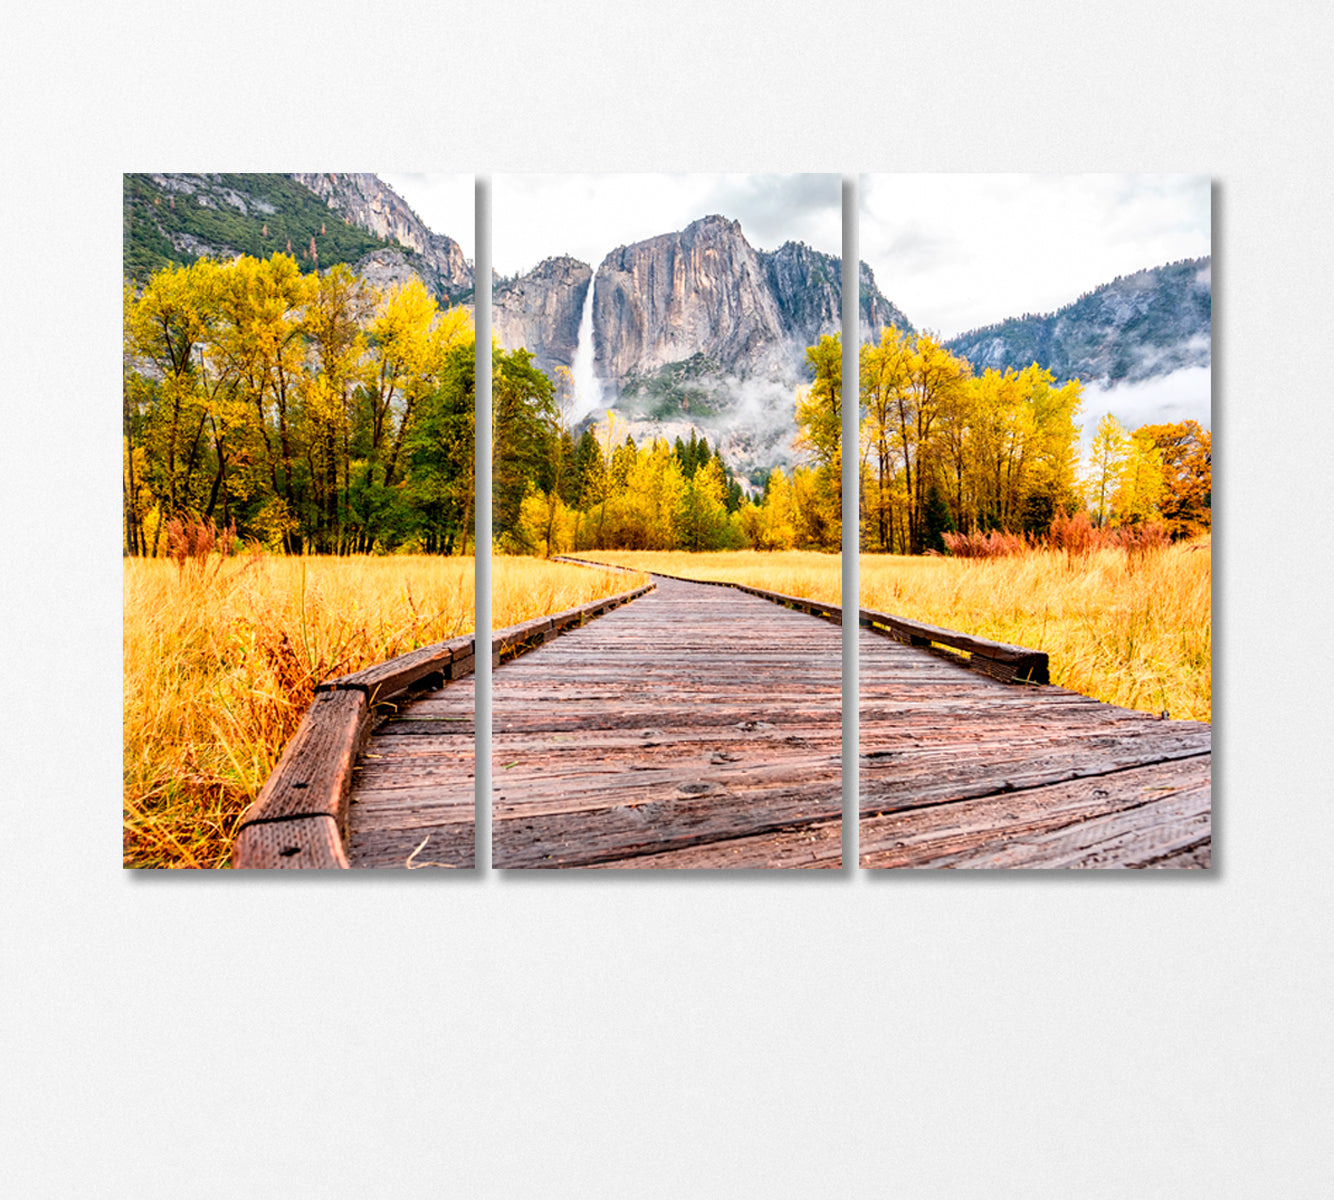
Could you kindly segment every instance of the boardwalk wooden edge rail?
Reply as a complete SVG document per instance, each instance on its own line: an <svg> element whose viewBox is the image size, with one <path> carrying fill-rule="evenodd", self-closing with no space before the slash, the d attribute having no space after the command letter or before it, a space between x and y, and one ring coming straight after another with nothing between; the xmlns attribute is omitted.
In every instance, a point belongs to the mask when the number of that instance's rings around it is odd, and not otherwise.
<svg viewBox="0 0 1334 1200"><path fill-rule="evenodd" d="M872 610L859 609L859 624L909 645L935 649L942 646L949 651L963 651L969 656L966 660L953 653L948 654L966 665L1007 682L1050 683L1048 653L993 641Z"/></svg>
<svg viewBox="0 0 1334 1200"><path fill-rule="evenodd" d="M1007 682L1049 683L1049 658L1045 652L993 641L874 610L859 609L859 625L908 645L937 650L942 647L951 659ZM843 611L839 605L803 597L795 597L730 581L692 579L654 571L664 578L728 587L841 624ZM630 570L584 560L561 557L560 561L612 569Z"/></svg>
<svg viewBox="0 0 1334 1200"><path fill-rule="evenodd" d="M412 692L435 688L475 670L475 637L471 635L430 645L367 669L321 682L308 711L254 804L243 817L233 851L233 866L238 869L307 868L348 869L346 852L348 800L356 758L368 735L377 706L391 704ZM492 665L552 640L563 630L579 626L652 590L651 583L635 589L498 631L492 634Z"/></svg>

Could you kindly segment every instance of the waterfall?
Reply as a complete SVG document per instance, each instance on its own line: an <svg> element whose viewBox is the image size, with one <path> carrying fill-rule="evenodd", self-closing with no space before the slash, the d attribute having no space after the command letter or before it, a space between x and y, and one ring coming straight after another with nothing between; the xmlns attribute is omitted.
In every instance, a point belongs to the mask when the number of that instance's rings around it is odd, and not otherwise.
<svg viewBox="0 0 1334 1200"><path fill-rule="evenodd" d="M600 408L602 399L601 387L595 373L593 335L594 276L590 276L589 284L583 306L576 345L571 364L575 395L570 420L572 425Z"/></svg>

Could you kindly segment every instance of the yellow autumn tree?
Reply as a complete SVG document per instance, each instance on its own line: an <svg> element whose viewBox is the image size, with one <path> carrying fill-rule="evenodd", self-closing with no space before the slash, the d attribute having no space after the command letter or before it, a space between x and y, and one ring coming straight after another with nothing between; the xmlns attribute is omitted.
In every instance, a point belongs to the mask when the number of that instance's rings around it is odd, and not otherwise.
<svg viewBox="0 0 1334 1200"><path fill-rule="evenodd" d="M812 385L798 392L796 404L797 437L794 444L810 464L801 490L804 536L812 547L837 551L840 546L842 511L841 485L842 475L842 349L839 335L825 335L805 352L813 373Z"/></svg>
<svg viewBox="0 0 1334 1200"><path fill-rule="evenodd" d="M1117 484L1111 503L1116 526L1135 525L1159 520L1162 516L1160 506L1166 491L1161 453L1152 436L1141 429L1135 431L1127 441L1124 456L1119 466Z"/></svg>
<svg viewBox="0 0 1334 1200"><path fill-rule="evenodd" d="M1107 525L1112 514L1112 501L1119 485L1121 465L1124 459L1128 443L1128 437L1123 427L1113 414L1107 413L1101 418L1091 445L1088 467L1084 483L1087 507L1099 526Z"/></svg>

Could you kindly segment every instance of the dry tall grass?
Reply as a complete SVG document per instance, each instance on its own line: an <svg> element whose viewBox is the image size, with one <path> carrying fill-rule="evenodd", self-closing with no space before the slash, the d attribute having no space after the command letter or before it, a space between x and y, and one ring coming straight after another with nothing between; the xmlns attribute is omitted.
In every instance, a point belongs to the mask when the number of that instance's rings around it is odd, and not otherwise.
<svg viewBox="0 0 1334 1200"><path fill-rule="evenodd" d="M255 798L303 716L318 682L474 629L474 560L421 556L288 558L261 556L221 557L204 546L172 559L124 561L124 665L123 862L126 867L226 867L239 817ZM496 628L637 586L633 577L567 565L496 558Z"/></svg>
<svg viewBox="0 0 1334 1200"><path fill-rule="evenodd" d="M596 550L581 552L578 557L646 571L655 571L684 578L730 582L841 604L841 579L842 561L840 555L800 551L777 551L669 552Z"/></svg>
<svg viewBox="0 0 1334 1200"><path fill-rule="evenodd" d="M1032 550L998 558L967 559L861 555L860 588L862 606L1049 653L1053 683L1123 707L1202 721L1211 721L1211 552L1208 538L1165 548L1138 546L1068 554L1053 550Z"/></svg>
<svg viewBox="0 0 1334 1200"><path fill-rule="evenodd" d="M226 558L214 554L174 561L131 559L124 562L124 866L224 867L239 816L255 797L303 716L319 681L473 629L474 560L427 557L280 558L254 555Z"/></svg>
<svg viewBox="0 0 1334 1200"><path fill-rule="evenodd" d="M583 567L531 557L497 555L492 560L492 629L498 630L541 616L549 615L582 605L603 597L634 589L648 581L645 575L593 570Z"/></svg>

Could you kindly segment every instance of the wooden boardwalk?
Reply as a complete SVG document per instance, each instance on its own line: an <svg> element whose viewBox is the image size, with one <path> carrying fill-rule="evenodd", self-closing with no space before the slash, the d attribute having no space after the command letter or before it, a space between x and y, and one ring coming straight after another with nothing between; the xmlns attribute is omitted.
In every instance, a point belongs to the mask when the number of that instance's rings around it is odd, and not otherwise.
<svg viewBox="0 0 1334 1200"><path fill-rule="evenodd" d="M353 868L401 868L410 865L414 868L473 868L475 856L475 676L471 674L409 701L387 716L370 735L354 769L348 817L348 863Z"/></svg>
<svg viewBox="0 0 1334 1200"><path fill-rule="evenodd" d="M841 631L838 625L732 589L655 577L656 590L493 671L493 864L498 867L711 868L832 868L841 866Z"/></svg>
<svg viewBox="0 0 1334 1200"><path fill-rule="evenodd" d="M656 577L656 589L631 591L493 635L493 681L493 866L509 868L835 868L841 866L841 612L831 606L783 596L787 607L745 590ZM1211 726L1127 711L1048 684L1046 655L864 610L860 615L860 864L865 867L1202 867L1211 863ZM472 867L474 863L475 764L474 639L469 635L321 684L316 699L238 834L234 863L244 867Z"/></svg>
<svg viewBox="0 0 1334 1200"><path fill-rule="evenodd" d="M864 867L1208 867L1211 855L1211 725L1167 720L1105 704L1059 687L1000 681L864 629L860 632L860 861Z"/></svg>

